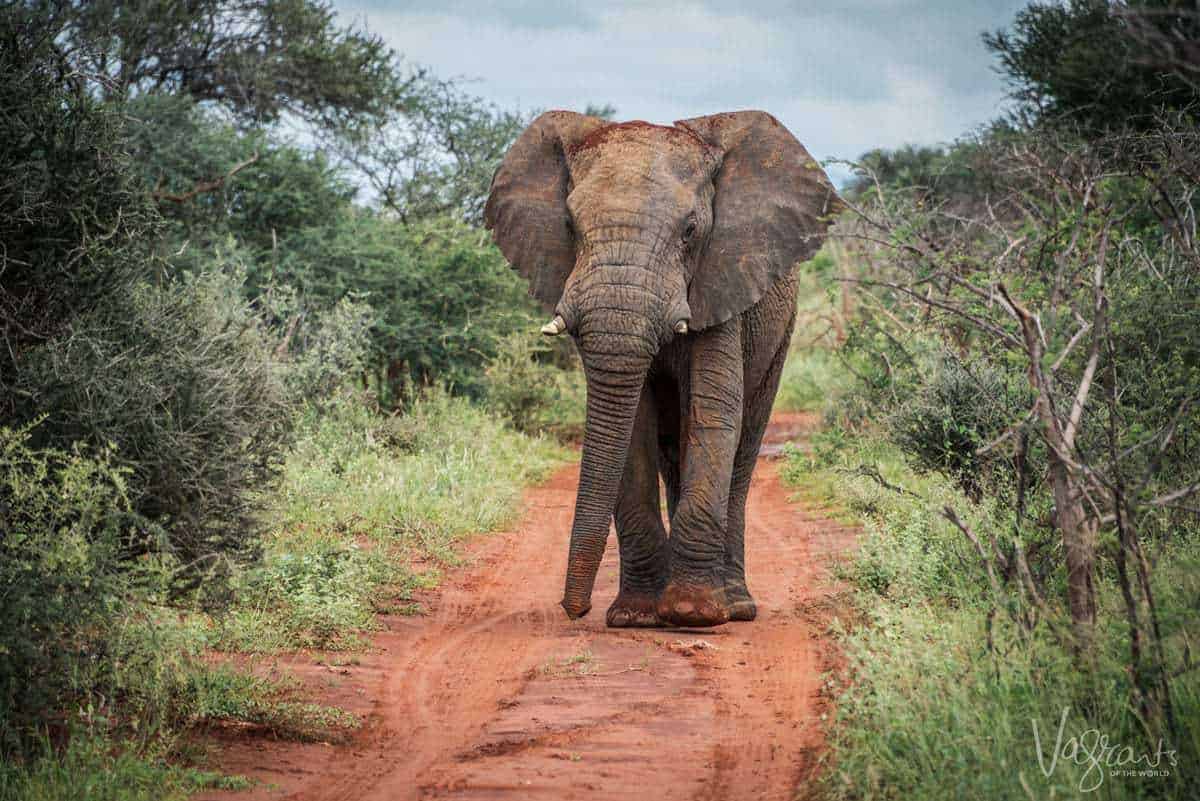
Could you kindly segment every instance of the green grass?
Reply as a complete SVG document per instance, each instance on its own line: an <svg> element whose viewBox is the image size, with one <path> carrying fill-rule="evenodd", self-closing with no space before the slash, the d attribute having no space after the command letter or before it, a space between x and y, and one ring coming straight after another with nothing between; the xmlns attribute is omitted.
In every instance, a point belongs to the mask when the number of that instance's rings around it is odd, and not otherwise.
<svg viewBox="0 0 1200 801"><path fill-rule="evenodd" d="M236 577L235 601L227 613L213 620L213 646L225 650L266 653L305 647L332 650L355 650L365 645L364 634L374 628L378 611L413 613L420 610L409 603L413 590L434 586L442 565L455 563L457 543L470 534L495 530L512 521L525 487L541 479L566 457L564 449L550 441L513 432L494 416L463 399L435 391L419 398L405 416L382 418L355 397L348 395L322 414L306 417L299 440L287 459L276 499L273 532L266 540L262 563Z"/></svg>
<svg viewBox="0 0 1200 801"><path fill-rule="evenodd" d="M225 776L218 773L180 766L138 755L125 749L116 748L111 741L102 736L82 734L73 738L61 752L45 755L28 764L0 764L0 801L181 801L193 793L205 789L242 790L252 786L251 781L239 776Z"/></svg>
<svg viewBox="0 0 1200 801"><path fill-rule="evenodd" d="M1163 747L1176 750L1176 766L1164 757L1167 777L1124 777L1098 771L1079 750L1076 761L1060 759L1048 777L1039 762L1032 721L1038 721L1041 749L1048 768L1062 712L1067 709L1063 740L1069 750L1074 735L1087 744L1104 735L1110 745L1129 746L1134 754L1153 754L1156 746L1131 712L1129 679L1123 667L1128 647L1119 592L1103 579L1096 665L1081 672L1043 623L1031 635L1012 624L1005 610L1019 602L1003 597L992 627L993 650L988 648L987 618L993 600L970 543L936 512L948 503L979 532L1011 531L1007 512L986 502L973 506L949 480L936 474L915 475L894 445L874 435L848 435L841 431L818 434L811 451L791 453L784 478L810 501L837 506L863 525L858 550L838 568L853 590L853 610L833 626L849 665L837 689L830 764L822 790L831 799L1056 798L1193 798L1200 745L1200 678L1195 670L1174 680L1175 715L1180 724L1177 740ZM1188 638L1196 639L1195 603L1200 594L1200 533L1186 531L1159 557L1155 581L1172 663L1179 664ZM864 466L913 494L891 491L859 470ZM1056 606L1062 589L1053 575L1047 592Z"/></svg>
<svg viewBox="0 0 1200 801"><path fill-rule="evenodd" d="M378 611L412 613L411 592L435 585L441 566L456 563L457 545L468 535L496 530L514 520L524 488L541 479L566 458L566 450L550 440L519 434L479 407L443 392L432 392L417 400L405 416L381 417L354 397L347 396L323 414L306 419L298 442L287 459L275 506L275 522L260 565L237 576L233 607L213 622L213 646L225 650L265 653L298 648L353 650L364 646L363 634L374 628Z"/></svg>
<svg viewBox="0 0 1200 801"><path fill-rule="evenodd" d="M794 345L785 363L774 407L782 411L820 411L842 391L847 382L845 371L841 366L835 353L823 347L808 347Z"/></svg>
<svg viewBox="0 0 1200 801"><path fill-rule="evenodd" d="M339 708L306 702L304 687L294 680L265 678L225 665L216 665L194 674L190 689L194 700L193 723L205 726L232 724L257 728L277 738L309 742L337 742L345 740L350 732L360 727L361 721L354 715Z"/></svg>
<svg viewBox="0 0 1200 801"><path fill-rule="evenodd" d="M548 440L526 436L506 428L500 420L464 399L433 391L417 400L406 415L380 419L362 405L347 400L310 425L288 459L280 494L278 529L282 531L304 529L366 536L382 542L396 542L439 556L451 554L453 543L470 533L491 531L511 520L524 487L542 478L566 456L562 449Z"/></svg>

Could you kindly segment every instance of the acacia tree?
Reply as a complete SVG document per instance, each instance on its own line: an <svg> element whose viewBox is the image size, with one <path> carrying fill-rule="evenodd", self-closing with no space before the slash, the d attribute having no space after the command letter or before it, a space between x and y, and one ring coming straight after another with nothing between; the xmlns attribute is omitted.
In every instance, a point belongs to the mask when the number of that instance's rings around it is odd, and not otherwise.
<svg viewBox="0 0 1200 801"><path fill-rule="evenodd" d="M1200 19L1192 7L1170 0L1070 0L1064 3L1033 3L1018 12L1010 28L986 34L983 42L997 57L1020 116L1045 122L1059 119L1094 134L1124 129L1151 130L1160 111L1186 109L1200 101L1194 65L1188 66L1200 40Z"/></svg>
<svg viewBox="0 0 1200 801"><path fill-rule="evenodd" d="M425 76L408 84L403 99L381 118L330 128L319 133L323 148L365 181L377 203L404 222L446 214L476 224L480 222L491 178L508 148L529 120L521 113L502 110L464 91L457 83Z"/></svg>
<svg viewBox="0 0 1200 801"><path fill-rule="evenodd" d="M269 123L289 114L319 126L338 124L353 118L384 115L402 96L407 83L419 75L398 72L395 55L380 37L361 30L339 26L332 6L323 0L195 0L185 3L168 0L44 0L40 5L46 10L63 58L82 74L91 76L99 93L109 102L151 92L188 95L198 101L220 104L246 123Z"/></svg>

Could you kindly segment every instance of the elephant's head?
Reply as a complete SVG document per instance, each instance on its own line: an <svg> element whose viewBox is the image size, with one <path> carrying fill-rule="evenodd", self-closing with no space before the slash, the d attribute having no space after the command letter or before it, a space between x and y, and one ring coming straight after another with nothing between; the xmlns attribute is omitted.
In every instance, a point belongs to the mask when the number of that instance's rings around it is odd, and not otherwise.
<svg viewBox="0 0 1200 801"><path fill-rule="evenodd" d="M578 344L587 380L587 415L579 490L571 536L566 588L562 604L570 617L585 615L610 525L642 385L654 355L668 340L723 323L756 303L774 282L816 251L839 201L825 174L796 139L771 115L753 110L683 120L670 127L637 122L615 124L564 110L541 114L514 143L494 176L484 221L508 261L530 281L531 291L555 317L542 330L547 333L569 332Z"/></svg>

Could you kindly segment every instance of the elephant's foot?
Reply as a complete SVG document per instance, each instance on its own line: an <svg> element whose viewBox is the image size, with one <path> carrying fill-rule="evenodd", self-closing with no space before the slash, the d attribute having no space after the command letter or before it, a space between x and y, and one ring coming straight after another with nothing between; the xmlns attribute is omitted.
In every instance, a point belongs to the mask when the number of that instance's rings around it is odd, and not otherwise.
<svg viewBox="0 0 1200 801"><path fill-rule="evenodd" d="M639 627L655 627L662 624L656 610L657 599L655 595L622 590L607 611L606 619L607 625L614 628Z"/></svg>
<svg viewBox="0 0 1200 801"><path fill-rule="evenodd" d="M737 584L727 584L725 589L729 608L731 621L753 621L757 615L756 603L743 583Z"/></svg>
<svg viewBox="0 0 1200 801"><path fill-rule="evenodd" d="M695 627L703 627L720 625L730 620L730 612L723 587L717 587L672 581L667 585L657 603L657 614L664 622L680 626Z"/></svg>
<svg viewBox="0 0 1200 801"><path fill-rule="evenodd" d="M744 597L736 598L738 597L730 598L730 620L754 620L758 615L758 607L748 593Z"/></svg>

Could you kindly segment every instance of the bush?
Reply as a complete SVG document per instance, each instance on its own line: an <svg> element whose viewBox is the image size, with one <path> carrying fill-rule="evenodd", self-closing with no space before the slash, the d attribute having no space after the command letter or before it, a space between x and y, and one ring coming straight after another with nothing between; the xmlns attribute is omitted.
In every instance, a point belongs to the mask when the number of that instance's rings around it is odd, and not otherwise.
<svg viewBox="0 0 1200 801"><path fill-rule="evenodd" d="M105 635L127 587L117 562L129 540L134 520L126 492L126 474L112 465L108 452L93 458L78 452L31 449L29 429L0 428L0 587L4 587L0 613L0 757L21 752L42 727L63 722L47 715L62 709L101 680L104 666L100 661Z"/></svg>
<svg viewBox="0 0 1200 801"><path fill-rule="evenodd" d="M289 355L284 373L284 381L288 395L299 408L305 401L318 409L335 400L346 385L362 376L368 367L370 350L370 328L375 316L374 310L363 301L346 297L324 313L304 308L294 294L274 289L264 298L273 301L271 311L277 319L285 320L285 339L278 350L286 349ZM278 295L287 295L286 300L280 304Z"/></svg>
<svg viewBox="0 0 1200 801"><path fill-rule="evenodd" d="M1050 620L1042 617L1030 632L1009 615L1027 613L1027 601L1009 586L999 599L993 596L972 545L936 511L949 504L984 540L1011 541L1012 511L990 497L973 505L949 479L938 474L917 475L908 469L896 445L876 435L825 433L815 454L793 452L784 468L784 479L823 503L839 504L864 526L855 550L837 570L852 590L848 614L832 623L846 662L845 672L829 679L837 710L830 736L832 760L822 779L822 795L833 799L966 798L1026 799L1031 797L1188 798L1193 795L1200 741L1200 674L1193 670L1175 678L1172 687L1178 728L1164 746L1161 767L1170 772L1160 777L1114 777L1102 761L1098 771L1080 750L1078 759L1061 758L1049 778L1041 770L1031 721L1038 721L1041 748L1048 764L1060 718L1067 711L1063 742L1078 736L1085 749L1103 735L1110 746L1153 756L1158 746L1131 704L1131 678L1124 664L1129 644L1117 587L1103 582L1095 662L1083 671L1051 631L1062 628L1066 613L1048 592ZM1194 637L1200 531L1182 530L1172 547L1160 553L1154 579L1165 644L1173 661L1182 660ZM1025 547L1047 548L1054 535L1025 528ZM858 469L868 465L900 493ZM1079 792L1101 780L1095 792Z"/></svg>
<svg viewBox="0 0 1200 801"><path fill-rule="evenodd" d="M259 495L276 471L291 417L273 347L255 312L241 299L239 275L213 272L157 287L141 284L127 295L74 321L69 335L57 338L25 354L14 377L24 419L49 409L34 435L38 446L66 448L76 441L112 446L115 458L128 467L127 488L131 506L163 536L140 543L140 550L166 549L186 563L224 553L237 553L252 548L260 530Z"/></svg>
<svg viewBox="0 0 1200 801"><path fill-rule="evenodd" d="M567 370L557 366L550 360L557 354L554 346L544 341L544 335L521 331L506 338L485 370L484 383L487 405L505 417L516 430L527 433L549 432L562 439L581 438L584 424L586 387L581 370L573 362Z"/></svg>
<svg viewBox="0 0 1200 801"><path fill-rule="evenodd" d="M994 469L1007 463L1006 449L997 449L983 455L977 452L1019 420L1033 402L1024 376L1010 376L985 363L967 363L949 353L943 353L913 396L891 415L889 420L891 436L917 467L941 472L955 479L972 498L978 499L985 483Z"/></svg>
<svg viewBox="0 0 1200 801"><path fill-rule="evenodd" d="M278 258L277 277L295 286L310 308L327 308L355 290L374 311L368 372L370 383L384 408L398 408L416 391L440 382L458 393L477 397L483 393L483 370L505 336L537 328L535 310L522 281L508 266L485 233L445 218L404 225L361 210L351 210L329 223L295 232Z"/></svg>
<svg viewBox="0 0 1200 801"><path fill-rule="evenodd" d="M20 3L0 7L0 95L0 182L0 340L0 415L10 415L16 395L9 381L27 349L51 337L66 333L76 315L104 303L136 277L148 275L150 264L144 257L144 238L153 236L158 222L123 149L121 115L98 103L85 87L83 76L62 68L55 49L48 5Z"/></svg>
<svg viewBox="0 0 1200 801"><path fill-rule="evenodd" d="M922 366L932 363L943 348L932 338L916 335L900 336L887 321L863 312L862 318L848 325L846 341L838 354L842 370L846 372L844 391L838 393L826 408L827 418L841 426L852 430L869 429L879 418L901 407L915 396L923 380Z"/></svg>

